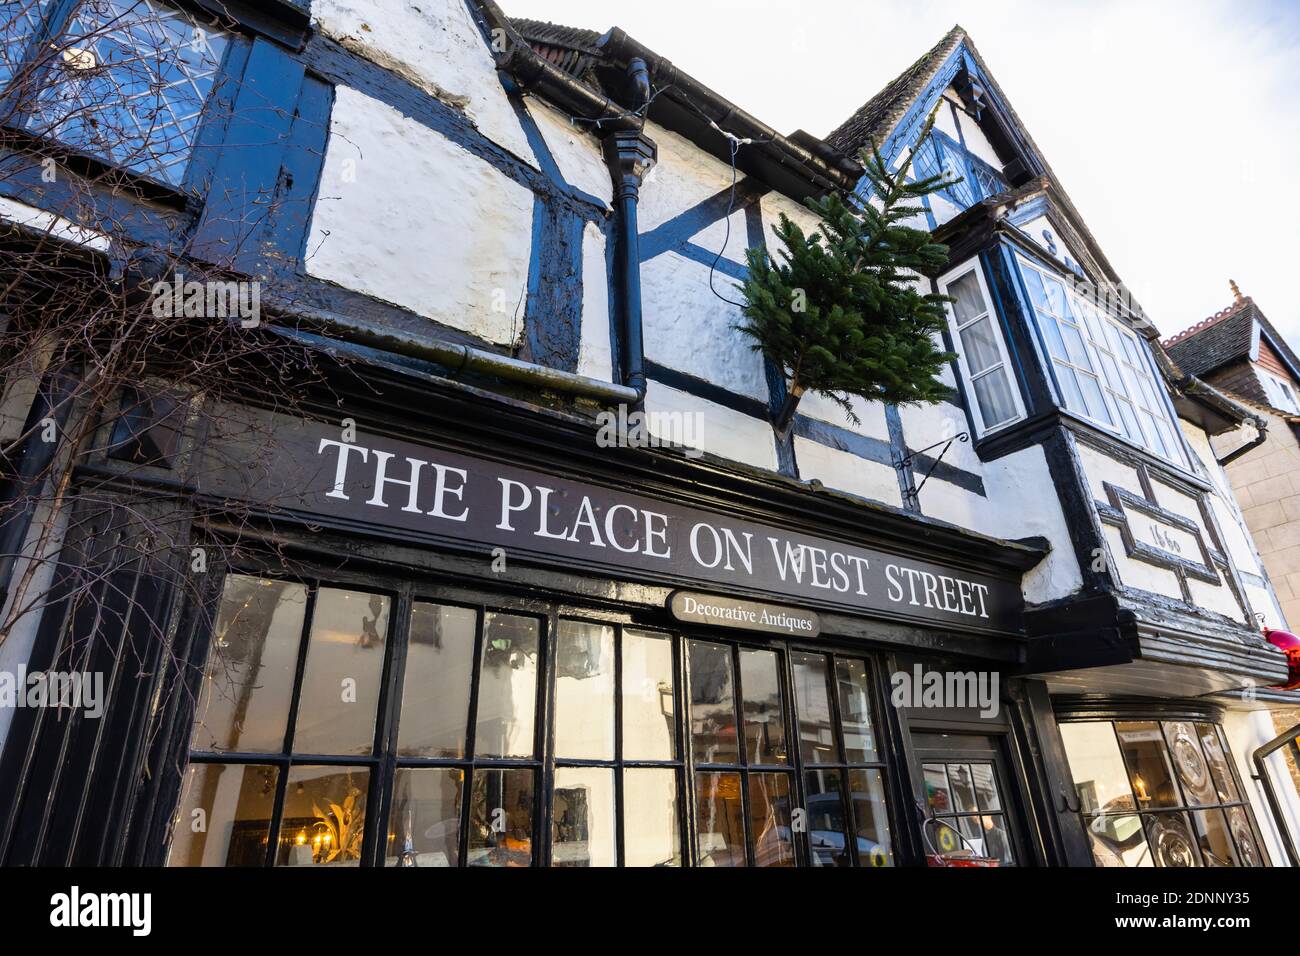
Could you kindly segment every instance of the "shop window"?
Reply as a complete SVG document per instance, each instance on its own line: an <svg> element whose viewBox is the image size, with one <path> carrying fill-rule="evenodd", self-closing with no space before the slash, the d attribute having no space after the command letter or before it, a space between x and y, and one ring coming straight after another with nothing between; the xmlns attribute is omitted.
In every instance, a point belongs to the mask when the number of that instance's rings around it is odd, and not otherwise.
<svg viewBox="0 0 1300 956"><path fill-rule="evenodd" d="M358 865L361 861L375 753L377 717L383 707L383 675L388 647L390 597L352 589L311 586L232 573L226 580L200 690L191 739L190 765L184 781L169 859L170 865Z"/></svg>
<svg viewBox="0 0 1300 956"><path fill-rule="evenodd" d="M928 813L927 836L941 856L950 861L969 855L984 860L995 860L1000 865L1015 865L1016 861L995 765L991 762L969 762L923 763L922 772Z"/></svg>
<svg viewBox="0 0 1300 956"><path fill-rule="evenodd" d="M947 307L950 330L958 356L958 365L978 434L984 435L1023 419L1025 414L1004 341L977 259L939 279L939 290L954 299Z"/></svg>
<svg viewBox="0 0 1300 956"><path fill-rule="evenodd" d="M1155 373L1147 346L1127 327L1097 308L1091 297L1077 293L1056 276L1020 257L1021 270L1036 320L1048 350L1064 407L1158 456L1181 466L1187 463L1160 379Z"/></svg>
<svg viewBox="0 0 1300 956"><path fill-rule="evenodd" d="M1228 748L1220 727L1213 723L1183 720L1063 723L1061 729L1081 811L1097 866L1226 867L1267 865L1250 810L1230 762Z"/></svg>
<svg viewBox="0 0 1300 956"><path fill-rule="evenodd" d="M216 83L231 39L230 35L158 0L86 0L70 6L45 0L17 0L6 5L18 14L8 14L0 41L0 85L14 85L27 130L176 188L184 182L206 101ZM55 37L52 47L38 42L42 33Z"/></svg>

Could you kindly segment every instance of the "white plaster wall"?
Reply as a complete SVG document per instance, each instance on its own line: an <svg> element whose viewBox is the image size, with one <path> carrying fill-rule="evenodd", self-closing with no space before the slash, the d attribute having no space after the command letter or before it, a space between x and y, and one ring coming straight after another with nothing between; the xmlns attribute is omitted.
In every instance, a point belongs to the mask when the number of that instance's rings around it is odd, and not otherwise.
<svg viewBox="0 0 1300 956"><path fill-rule="evenodd" d="M921 491L921 505L923 514L996 537L1008 539L1040 536L1050 541L1051 551L1040 564L1025 574L1021 585L1026 601L1032 604L1045 602L1072 594L1082 587L1082 578L1069 536L1069 531L1041 446L1032 446L982 465L986 498L932 476ZM1026 493L1026 489L1040 489L1036 492Z"/></svg>
<svg viewBox="0 0 1300 956"><path fill-rule="evenodd" d="M1272 779L1279 793L1279 801L1282 805L1283 821L1277 821L1270 809L1260 784L1252 779L1255 769L1251 758L1254 751L1277 736L1269 712L1265 710L1226 712L1222 724L1239 777L1247 790L1256 821L1263 835L1272 866L1289 867L1288 858L1278 838L1278 825L1288 827L1294 841L1300 846L1300 797L1280 755L1275 755L1273 760Z"/></svg>
<svg viewBox="0 0 1300 956"><path fill-rule="evenodd" d="M901 406L899 410L904 436L909 449L915 451L971 430L963 410L946 403L930 405ZM976 454L973 439L966 442L954 441L943 455L943 462L978 475L982 474L985 466ZM940 446L930 450L929 455L936 455L944 448Z"/></svg>
<svg viewBox="0 0 1300 956"><path fill-rule="evenodd" d="M933 215L937 225L942 225L952 219L964 210L937 193L936 192L927 197Z"/></svg>
<svg viewBox="0 0 1300 956"><path fill-rule="evenodd" d="M795 436L794 441L795 453L801 479L806 480L817 479L827 487L901 508L901 494L895 469L888 465L865 460L849 453Z"/></svg>
<svg viewBox="0 0 1300 956"><path fill-rule="evenodd" d="M607 209L611 207L613 191L612 178L604 160L599 142L587 131L577 126L567 117L535 97L530 97L526 102L526 109L536 123L549 151L566 183L602 201Z"/></svg>
<svg viewBox="0 0 1300 956"><path fill-rule="evenodd" d="M1136 470L1081 443L1075 443L1091 493L1096 501L1108 502L1103 482L1109 482L1144 497L1141 484L1138 478Z"/></svg>
<svg viewBox="0 0 1300 956"><path fill-rule="evenodd" d="M312 10L318 31L356 53L406 78L442 101L462 110L485 136L534 167L538 166L518 119L502 87L488 46L470 15L464 0L342 0L313 0Z"/></svg>
<svg viewBox="0 0 1300 956"><path fill-rule="evenodd" d="M648 386L645 405L647 412L674 412L701 415L695 432L701 436L697 446L700 450L727 459L770 470L777 469L777 459L773 432L768 422L743 414L651 380Z"/></svg>
<svg viewBox="0 0 1300 956"><path fill-rule="evenodd" d="M578 373L605 381L613 381L609 303L609 283L606 256L606 237L594 223L588 223L584 227L582 249L583 290L579 352L577 367Z"/></svg>
<svg viewBox="0 0 1300 956"><path fill-rule="evenodd" d="M526 289L531 245L533 194L478 158L387 105L347 87L338 86L319 196L313 213L306 266L311 275L400 306L498 344L507 344L523 330L522 299Z"/></svg>
<svg viewBox="0 0 1300 956"><path fill-rule="evenodd" d="M799 400L798 413L803 416L836 425L852 432L889 442L889 436L884 404L880 402L869 402L857 397L850 398L850 404L859 422L854 423L843 408L830 399L817 393L808 392Z"/></svg>
<svg viewBox="0 0 1300 956"><path fill-rule="evenodd" d="M1177 577L1173 572L1162 567L1145 562L1132 560L1126 555L1120 529L1104 523L1102 527L1112 560L1112 572L1122 585L1147 591L1182 600L1182 594Z"/></svg>
<svg viewBox="0 0 1300 956"><path fill-rule="evenodd" d="M735 329L742 316L739 308L721 300L720 295L738 303L741 299L737 281L715 271L711 291L709 266L669 251L643 262L641 272L645 353L650 361L687 373L734 392L766 402L769 396L761 358ZM647 123L647 133L658 145L658 161L643 183L637 216L642 235L647 234L708 198L730 188L731 169L669 130ZM714 254L725 247L724 258L743 265L748 241L745 212L738 208L728 219L715 222L689 236L690 242Z"/></svg>

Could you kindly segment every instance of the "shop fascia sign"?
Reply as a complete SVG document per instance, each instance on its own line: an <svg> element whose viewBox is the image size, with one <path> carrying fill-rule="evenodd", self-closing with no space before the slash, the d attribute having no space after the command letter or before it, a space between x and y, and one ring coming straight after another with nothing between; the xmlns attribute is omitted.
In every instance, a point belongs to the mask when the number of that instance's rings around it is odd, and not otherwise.
<svg viewBox="0 0 1300 956"><path fill-rule="evenodd" d="M1018 582L817 536L494 461L362 433L344 436L339 429L318 422L277 428L273 467L259 484L259 495L270 494L277 509L387 529L407 538L504 549L506 557L549 562L671 582L688 587L719 586L845 610L991 631L1018 632L1023 605ZM239 456L238 439L229 439L223 454ZM259 453L249 438L248 456Z"/></svg>

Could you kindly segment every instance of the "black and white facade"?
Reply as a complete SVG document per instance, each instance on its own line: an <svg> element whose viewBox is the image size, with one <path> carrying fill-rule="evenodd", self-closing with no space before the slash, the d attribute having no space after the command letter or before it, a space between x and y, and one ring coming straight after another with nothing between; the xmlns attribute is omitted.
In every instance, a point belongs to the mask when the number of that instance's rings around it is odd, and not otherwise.
<svg viewBox="0 0 1300 956"><path fill-rule="evenodd" d="M1267 709L1292 703L1285 656L1260 636L1258 617L1286 626L1210 440L1251 422L1252 414L1173 366L965 32L954 31L827 138L779 134L630 37L507 18L492 0L148 2L206 23L223 9L210 67L233 108L220 125L195 117L196 160L179 168L131 171L151 184L127 244L169 240L261 283L266 330L320 350L327 370L294 413L231 402L216 427L194 427L201 415L131 426L168 431L146 468L91 454L82 471L127 492L245 502L238 519L195 522L182 555L111 564L132 543L129 517L50 562L30 552L6 570L7 601L29 560L48 568L52 599L0 642L0 672L96 669L108 675L102 716L19 708L0 714L0 862L22 864L513 866L1268 865L1293 865L1300 801L1283 773L1267 801L1251 756L1275 735ZM924 281L950 296L951 402L913 409L856 401L854 421L832 402L805 395L789 431L774 428L786 385L735 329L745 248L770 243L779 213L816 228L801 200L835 190L870 203L854 155L872 139L894 164L937 108L935 130L916 152L919 172L950 170L962 181L928 201L924 224L952 249L948 268ZM94 228L55 218L35 153L6 157L34 172L0 181L0 214L12 230ZM68 560L109 561L102 595L144 594L114 626L58 602L57 576ZM5 382L1 438L23 434L33 389ZM60 36L77 3L34 4L29 28ZM210 541L221 556L196 588L175 583ZM256 189L278 196L264 216L230 215Z"/></svg>

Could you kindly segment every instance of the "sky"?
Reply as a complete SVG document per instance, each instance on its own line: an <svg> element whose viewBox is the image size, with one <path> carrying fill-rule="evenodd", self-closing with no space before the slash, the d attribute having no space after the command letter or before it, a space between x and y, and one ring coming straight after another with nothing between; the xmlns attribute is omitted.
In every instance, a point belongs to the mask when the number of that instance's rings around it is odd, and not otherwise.
<svg viewBox="0 0 1300 956"><path fill-rule="evenodd" d="M1233 278L1295 348L1300 349L1300 297L1292 289L1300 240L1300 3L1295 0L892 0L641 0L499 0L507 14L603 31L615 25L778 131L805 130L823 137L960 22L1118 273L1164 336L1172 335L1232 303L1228 281Z"/></svg>

